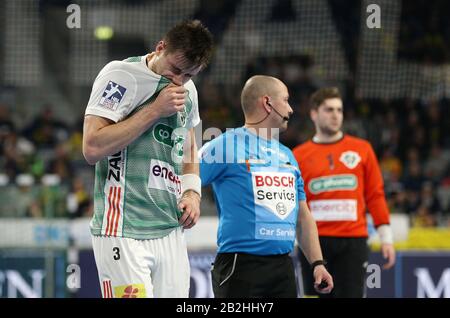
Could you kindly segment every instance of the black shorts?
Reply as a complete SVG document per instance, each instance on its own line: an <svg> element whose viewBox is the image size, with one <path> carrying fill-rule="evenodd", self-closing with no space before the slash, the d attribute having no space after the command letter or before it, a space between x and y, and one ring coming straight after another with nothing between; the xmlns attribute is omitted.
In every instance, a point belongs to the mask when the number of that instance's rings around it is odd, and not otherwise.
<svg viewBox="0 0 450 318"><path fill-rule="evenodd" d="M320 237L320 243L324 259L327 261L327 269L333 278L334 288L330 294L319 294L315 292L313 274L310 265L301 251L299 251L299 255L302 271L302 276L305 296L318 296L322 298L360 298L364 297L365 287L366 268L368 263L369 249L367 243L367 238L351 238L329 237Z"/></svg>
<svg viewBox="0 0 450 318"><path fill-rule="evenodd" d="M263 256L239 253L220 253L216 257L212 270L212 282L214 294L216 298L245 298L256 297L297 298L297 293L295 275L293 262L291 258L288 254Z"/></svg>

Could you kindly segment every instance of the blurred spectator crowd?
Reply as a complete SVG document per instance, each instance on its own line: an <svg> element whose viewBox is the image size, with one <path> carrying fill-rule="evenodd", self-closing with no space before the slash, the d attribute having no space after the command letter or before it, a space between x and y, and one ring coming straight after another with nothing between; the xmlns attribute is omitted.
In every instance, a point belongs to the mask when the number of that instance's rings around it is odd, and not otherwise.
<svg viewBox="0 0 450 318"><path fill-rule="evenodd" d="M385 181L385 190L392 213L405 213L411 216L411 224L415 226L448 226L450 211L450 150L449 117L450 101L446 99L425 102L409 100L359 100L346 97L344 101L345 109L344 128L346 132L369 140L376 151ZM82 156L82 122L81 118L73 127L54 118L50 107L46 107L40 115L22 129L18 128L11 118L9 108L5 105L0 105L0 217L76 217L92 215L93 168L87 165ZM297 63L299 77L288 80L292 75L284 76L283 69L288 69L292 74L293 59L288 59L289 67L283 67L284 62L270 61L272 69L279 65L280 78L284 78L291 91L291 105L295 112L288 129L281 137L281 141L291 148L313 136L314 128L309 117L308 96L319 85L306 77L301 78L302 63ZM222 130L242 125L243 119L238 98L240 91L224 90L204 80L199 87L202 128L216 127Z"/></svg>
<svg viewBox="0 0 450 318"><path fill-rule="evenodd" d="M344 130L348 133L367 139L371 142L377 154L384 178L386 195L392 213L404 213L410 215L411 225L422 227L450 226L450 100L373 99L367 101L356 94L351 76L345 83L339 83L344 99ZM0 217L71 218L90 216L92 212L93 168L85 162L81 152L83 113L73 126L57 119L52 112L52 105L43 105L41 113L28 123L19 127L12 117L13 105L2 104L0 108ZM321 83L315 76L314 57L305 56L261 57L247 62L247 68L240 83L216 84L209 80L208 69L195 80L198 88L203 131L210 127L217 127L223 131L227 128L240 126L244 124L240 103L240 91L246 79L253 74L265 74L278 77L286 83L290 92L290 103L295 112L288 129L282 136L281 141L291 148L311 138L314 130L309 114L308 98L314 90L329 83ZM403 8L398 57L423 63L448 63L450 54L449 38L450 30L445 16L439 15L448 5L448 1L431 0L413 2L402 1ZM338 29L346 48L346 56L352 75L357 64L355 53L359 39L360 0L336 0L329 2L335 24ZM195 16L205 22L214 34L219 44L239 1L203 1ZM269 18L275 21L293 20L290 0L278 1ZM203 215L207 214L214 215L215 211L202 211Z"/></svg>
<svg viewBox="0 0 450 318"><path fill-rule="evenodd" d="M0 104L0 217L71 217L90 216L92 209L89 181L91 168L84 161L81 150L82 138L82 122L80 121L73 127L54 118L50 105L43 107L43 111L31 122L20 130L13 120L8 106Z"/></svg>

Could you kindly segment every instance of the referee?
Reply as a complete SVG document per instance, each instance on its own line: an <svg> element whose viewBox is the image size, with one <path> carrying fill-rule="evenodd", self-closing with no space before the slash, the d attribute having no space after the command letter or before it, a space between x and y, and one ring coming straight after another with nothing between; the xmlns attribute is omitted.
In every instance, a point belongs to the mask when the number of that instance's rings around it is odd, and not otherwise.
<svg viewBox="0 0 450 318"><path fill-rule="evenodd" d="M241 95L241 102L246 122L243 127L230 130L205 145L200 151L200 174L203 186L211 184L214 192L219 219L219 224L217 240L218 252L212 268L212 280L214 295L219 298L232 297L246 298L251 297L297 297L294 266L290 254L293 250L298 226L303 250L312 266L315 287L318 292L329 293L333 287L333 279L325 268L319 243L316 225L306 204L302 177L294 156L289 149L278 142L278 132L286 130L292 109L288 102L289 96L286 85L276 78L265 76L254 76L246 82Z"/></svg>

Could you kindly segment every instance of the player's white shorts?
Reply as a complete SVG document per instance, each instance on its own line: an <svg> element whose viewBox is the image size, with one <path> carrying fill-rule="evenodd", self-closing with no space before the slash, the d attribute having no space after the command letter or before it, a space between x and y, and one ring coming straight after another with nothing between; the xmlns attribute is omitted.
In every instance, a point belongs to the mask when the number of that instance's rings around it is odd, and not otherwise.
<svg viewBox="0 0 450 318"><path fill-rule="evenodd" d="M93 249L98 271L103 298L173 298L185 298L189 297L190 269L183 229L179 227L163 238L147 240L138 240L129 238L98 236L93 236Z"/></svg>

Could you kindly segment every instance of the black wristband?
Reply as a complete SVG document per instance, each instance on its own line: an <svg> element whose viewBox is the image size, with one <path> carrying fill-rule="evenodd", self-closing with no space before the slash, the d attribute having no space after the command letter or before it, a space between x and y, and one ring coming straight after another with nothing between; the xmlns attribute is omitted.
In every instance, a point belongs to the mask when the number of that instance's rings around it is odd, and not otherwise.
<svg viewBox="0 0 450 318"><path fill-rule="evenodd" d="M326 261L324 260L318 260L314 262L311 264L311 268L313 272L315 268L315 267L321 265L326 265Z"/></svg>

